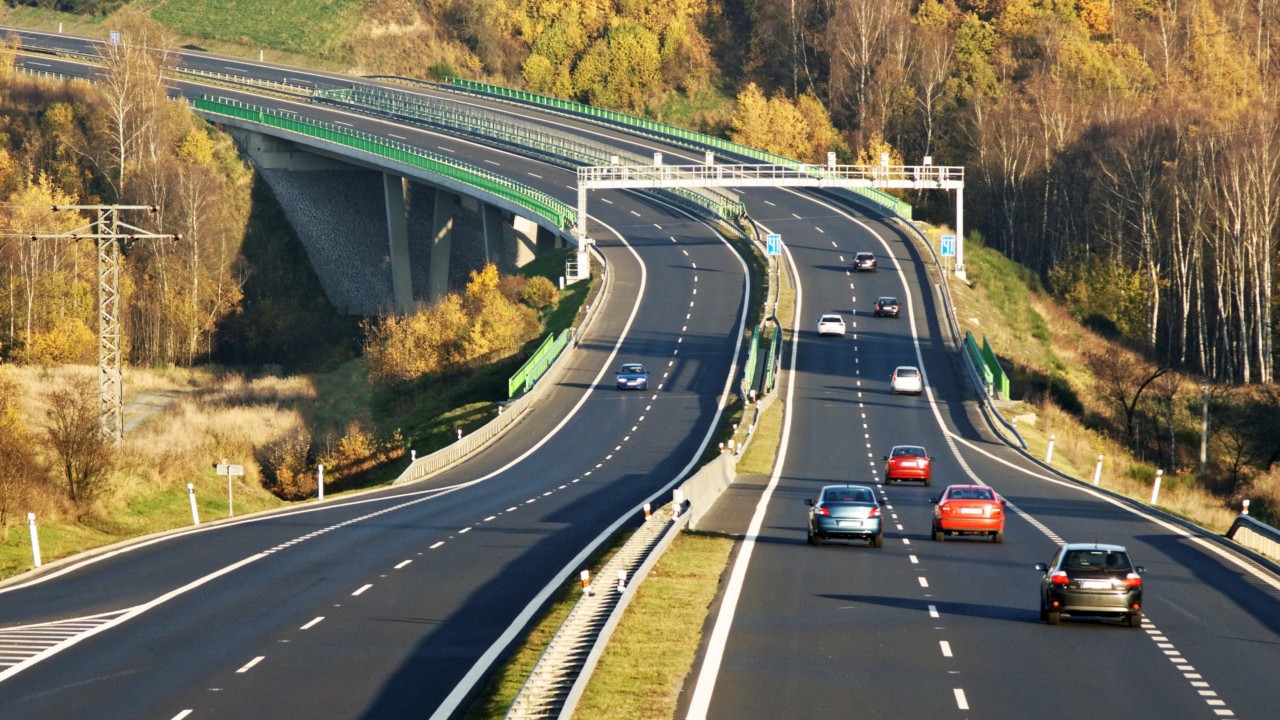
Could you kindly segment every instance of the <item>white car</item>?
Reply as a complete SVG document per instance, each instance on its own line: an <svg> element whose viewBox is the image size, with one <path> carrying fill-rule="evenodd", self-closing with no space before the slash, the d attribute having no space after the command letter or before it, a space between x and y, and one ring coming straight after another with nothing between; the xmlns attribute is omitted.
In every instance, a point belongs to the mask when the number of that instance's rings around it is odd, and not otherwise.
<svg viewBox="0 0 1280 720"><path fill-rule="evenodd" d="M846 331L846 325L844 320L839 314L823 314L818 321L817 331L819 336L826 335L834 335L843 336Z"/></svg>
<svg viewBox="0 0 1280 720"><path fill-rule="evenodd" d="M921 371L915 366L900 366L895 369L891 378L891 390L892 394L905 393L920 395L923 391L923 381Z"/></svg>

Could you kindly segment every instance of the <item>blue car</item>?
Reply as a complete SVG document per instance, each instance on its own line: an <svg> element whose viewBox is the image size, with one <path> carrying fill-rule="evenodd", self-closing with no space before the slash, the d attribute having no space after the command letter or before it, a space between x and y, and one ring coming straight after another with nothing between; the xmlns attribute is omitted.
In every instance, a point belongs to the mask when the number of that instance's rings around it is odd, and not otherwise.
<svg viewBox="0 0 1280 720"><path fill-rule="evenodd" d="M626 363L621 366L620 370L616 374L617 390L647 390L648 374L643 365L635 363Z"/></svg>
<svg viewBox="0 0 1280 720"><path fill-rule="evenodd" d="M881 548L883 544L882 518L879 505L871 488L860 485L834 485L823 487L817 499L806 499L805 503L810 507L808 523L808 543L818 547L826 540L839 539L844 540L860 539L868 541L873 548Z"/></svg>

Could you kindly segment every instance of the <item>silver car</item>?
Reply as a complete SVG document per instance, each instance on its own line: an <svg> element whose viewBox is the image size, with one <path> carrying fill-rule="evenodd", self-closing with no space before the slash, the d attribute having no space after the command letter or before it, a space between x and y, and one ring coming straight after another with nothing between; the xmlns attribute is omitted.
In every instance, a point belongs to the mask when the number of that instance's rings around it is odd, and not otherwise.
<svg viewBox="0 0 1280 720"><path fill-rule="evenodd" d="M879 548L883 546L883 533L880 507L871 488L860 485L831 485L823 488L817 499L806 499L805 503L810 507L808 522L808 543L818 547L827 539L863 539L869 541L872 547Z"/></svg>
<svg viewBox="0 0 1280 720"><path fill-rule="evenodd" d="M913 366L900 366L895 369L891 378L891 390L893 394L903 393L919 395L923 392L923 381L922 374L918 368Z"/></svg>

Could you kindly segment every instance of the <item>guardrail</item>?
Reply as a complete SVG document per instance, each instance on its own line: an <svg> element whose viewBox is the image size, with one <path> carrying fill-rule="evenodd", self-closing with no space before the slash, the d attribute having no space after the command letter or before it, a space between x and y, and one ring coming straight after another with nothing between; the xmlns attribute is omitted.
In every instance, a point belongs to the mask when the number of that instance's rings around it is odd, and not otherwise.
<svg viewBox="0 0 1280 720"><path fill-rule="evenodd" d="M542 377L562 351L568 344L571 334L570 330L561 331L559 336L549 335L544 342L528 361L514 374L509 379L509 398L514 397L517 393L526 392Z"/></svg>
<svg viewBox="0 0 1280 720"><path fill-rule="evenodd" d="M717 151L727 156L759 162L787 165L802 165L798 161L693 131L617 112L574 102L464 79L451 77L446 80L451 86L460 90L553 110L627 128L635 132L696 149ZM899 215L910 219L913 209L911 205L873 188L852 188L859 194Z"/></svg>
<svg viewBox="0 0 1280 720"><path fill-rule="evenodd" d="M211 98L206 96L193 101L196 110L210 115L230 117L315 138L409 165L471 186L521 206L551 221L558 227L566 230L576 225L576 209L547 194L489 171L409 145L337 125L321 122L293 113L288 113L224 98Z"/></svg>
<svg viewBox="0 0 1280 720"><path fill-rule="evenodd" d="M1225 536L1242 546L1276 561L1280 561L1280 531L1247 515L1238 516Z"/></svg>
<svg viewBox="0 0 1280 720"><path fill-rule="evenodd" d="M372 85L353 85L352 87L318 90L312 95L315 100L349 106L452 133L460 131L470 136L482 138L525 153L532 149L540 156L562 166L572 168L582 165L609 165L615 162L638 164L652 160L602 144L546 130L544 126L512 119L508 116L416 94ZM684 201L728 220L733 220L745 214L745 208L736 196L714 188L695 190L671 188L669 192Z"/></svg>

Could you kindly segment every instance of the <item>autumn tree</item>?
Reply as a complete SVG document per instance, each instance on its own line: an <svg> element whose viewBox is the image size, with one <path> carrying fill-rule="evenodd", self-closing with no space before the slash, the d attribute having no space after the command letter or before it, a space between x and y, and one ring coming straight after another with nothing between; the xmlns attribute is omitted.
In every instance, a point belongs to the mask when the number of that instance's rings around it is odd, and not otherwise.
<svg viewBox="0 0 1280 720"><path fill-rule="evenodd" d="M0 374L0 528L7 528L13 514L20 511L21 503L27 499L34 488L39 477L38 462L35 451L36 443L32 433L24 421L17 406L20 389L15 380L5 374Z"/></svg>
<svg viewBox="0 0 1280 720"><path fill-rule="evenodd" d="M49 392L45 428L45 434L66 483L68 499L81 505L93 500L102 489L113 463L114 447L100 425L98 387L92 378L84 378Z"/></svg>

